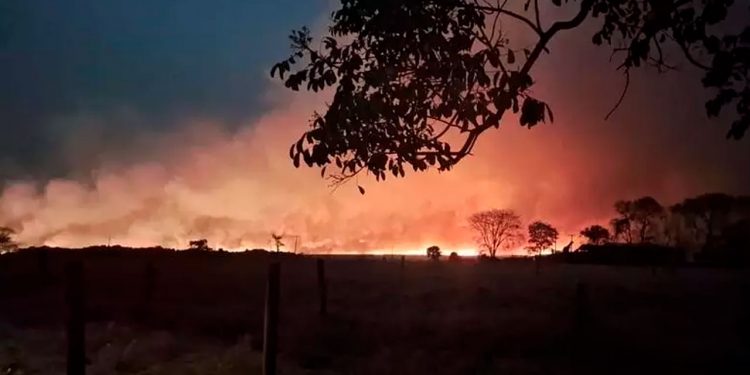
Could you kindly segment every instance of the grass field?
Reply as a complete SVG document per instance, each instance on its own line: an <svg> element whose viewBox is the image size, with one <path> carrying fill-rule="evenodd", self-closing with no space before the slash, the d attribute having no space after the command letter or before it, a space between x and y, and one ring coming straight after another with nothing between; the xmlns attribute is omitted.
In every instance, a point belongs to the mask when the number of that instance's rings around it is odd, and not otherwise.
<svg viewBox="0 0 750 375"><path fill-rule="evenodd" d="M577 265L543 262L538 276L531 260L484 262L468 259L455 263L408 259L402 268L400 259L353 257L326 257L329 315L319 316L315 258L257 253L208 253L129 251L51 251L43 267L34 253L0 255L0 363L7 374L64 373L65 334L64 264L75 258L84 259L87 290L87 347L90 373L193 374L259 374L266 271L270 261L281 261L280 373L364 374L625 374L635 373L722 374L747 373L750 368L750 295L747 271L697 268L662 269ZM148 263L156 270L150 302L146 301ZM586 293L576 292L582 284Z"/></svg>

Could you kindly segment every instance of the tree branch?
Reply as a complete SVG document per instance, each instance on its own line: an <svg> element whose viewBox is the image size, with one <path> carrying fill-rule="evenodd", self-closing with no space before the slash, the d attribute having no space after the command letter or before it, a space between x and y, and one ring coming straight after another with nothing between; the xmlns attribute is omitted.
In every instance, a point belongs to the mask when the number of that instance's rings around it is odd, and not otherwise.
<svg viewBox="0 0 750 375"><path fill-rule="evenodd" d="M450 121L446 121L440 118L430 117L427 118L429 119L440 122L446 125L444 129L439 133L431 138L431 140L436 140L442 137L451 127L455 127L460 129L460 127L455 124L455 121L458 115L457 112Z"/></svg>
<svg viewBox="0 0 750 375"><path fill-rule="evenodd" d="M605 121L609 119L613 113L617 110L623 101L626 95L627 91L629 87L630 80L629 69L626 69L625 72L626 82L625 80L625 85L621 94L621 95L615 105L605 117L604 119Z"/></svg>
<svg viewBox="0 0 750 375"><path fill-rule="evenodd" d="M535 25L531 20L519 14L509 10L504 9L504 5L499 7L496 6L482 5L477 2L477 0L474 0L474 4L473 8L483 11L490 12L494 12L506 15L519 21L525 24L540 36L543 34L543 30Z"/></svg>
<svg viewBox="0 0 750 375"><path fill-rule="evenodd" d="M696 60L689 50L687 46L678 40L677 43L683 52L684 55L689 62L695 66L701 69L706 70L710 70L710 67Z"/></svg>
<svg viewBox="0 0 750 375"><path fill-rule="evenodd" d="M583 0L581 4L581 8L576 16L571 19L567 21L561 21L555 22L545 34L549 34L549 37L553 36L557 32L574 28L578 26L583 22L593 6L593 0Z"/></svg>
<svg viewBox="0 0 750 375"><path fill-rule="evenodd" d="M572 29L578 26L585 20L593 5L594 0L583 0L579 11L571 20L555 22L547 31L540 33L540 38L519 72L520 76L526 76L548 43L555 34L564 30ZM467 155L474 146L479 136L491 126L484 124L471 130L464 144L460 150L457 157L453 159L453 164L457 163L466 155ZM512 95L516 95L519 88L517 82L510 82L509 93ZM504 113L508 110L503 110L499 117L501 118Z"/></svg>

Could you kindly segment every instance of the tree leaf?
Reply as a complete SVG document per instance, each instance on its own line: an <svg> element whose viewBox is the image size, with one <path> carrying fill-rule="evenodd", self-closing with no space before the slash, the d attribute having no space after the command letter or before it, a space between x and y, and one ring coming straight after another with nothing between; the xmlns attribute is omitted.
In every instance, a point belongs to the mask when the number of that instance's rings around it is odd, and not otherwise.
<svg viewBox="0 0 750 375"><path fill-rule="evenodd" d="M299 168L300 164L300 153L295 153L293 157L293 163L295 167L295 168Z"/></svg>

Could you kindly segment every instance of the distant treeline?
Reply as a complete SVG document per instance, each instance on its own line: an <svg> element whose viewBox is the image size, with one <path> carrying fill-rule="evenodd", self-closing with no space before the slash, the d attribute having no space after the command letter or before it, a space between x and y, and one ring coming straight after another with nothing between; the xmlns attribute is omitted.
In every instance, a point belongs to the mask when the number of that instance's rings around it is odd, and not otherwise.
<svg viewBox="0 0 750 375"><path fill-rule="evenodd" d="M559 232L552 224L538 220L529 224L525 234L520 216L511 209L492 209L476 213L468 219L477 236L477 243L481 252L480 259L496 259L499 249L511 250L526 242L528 253L539 256L544 253L551 253L555 258L573 262L582 262L612 264L678 264L687 263L709 265L750 265L750 196L734 196L722 193L708 193L685 199L671 206L664 206L653 197L646 196L632 200L617 200L614 205L615 216L606 224L595 224L582 229L579 234L586 239L584 244L576 244L573 239L561 248L560 255L556 255ZM435 259L439 258L439 252L431 252L428 248L428 255Z"/></svg>
<svg viewBox="0 0 750 375"><path fill-rule="evenodd" d="M228 251L221 249L208 251L192 249L177 249L161 247L162 246L135 248L117 245L111 246L98 245L81 248L67 248L44 246L39 246L20 248L7 255L15 254L21 256L27 256L32 255L37 257L43 264L48 256L59 254L65 254L65 256L100 257L124 257L138 255L138 256L159 257L172 257L176 256L185 257L197 257L248 256L260 258L272 257L296 257L300 254L286 253L277 253L262 249L247 249L243 251Z"/></svg>
<svg viewBox="0 0 750 375"><path fill-rule="evenodd" d="M615 216L606 225L596 224L583 228L580 232L587 242L576 249L572 240L560 250L562 254L571 254L566 257L556 256L573 262L591 262L613 264L666 264L691 263L709 265L750 265L750 196L735 196L723 193L708 193L685 199L671 206L664 206L653 197L646 196L632 200L620 200L614 203ZM547 252L556 253L559 233L552 224L537 220L528 225L526 235L519 215L510 209L492 209L473 214L469 218L470 227L475 231L481 256L495 260L499 250L513 249L526 242L529 253L539 255ZM13 229L0 226L0 253L17 250L17 244L12 241ZM205 238L188 242L188 251L205 253L212 249ZM93 250L118 252L132 249L118 246L93 246L82 250ZM442 256L439 246L432 246L427 249L428 257L437 261ZM281 241L282 235L272 234L277 252L285 245ZM157 247L144 249L152 252L176 250ZM454 253L448 259L456 260L459 256ZM256 249L247 251L266 252Z"/></svg>
<svg viewBox="0 0 750 375"><path fill-rule="evenodd" d="M686 199L669 207L662 206L656 199L648 196L633 200L622 200L615 203L614 208L618 215L610 221L609 229L598 224L583 229L580 234L588 239L588 243L580 247L576 253L567 256L568 261L620 264L669 264L690 263L721 266L742 266L750 264L750 196L734 196L722 193L709 193Z"/></svg>

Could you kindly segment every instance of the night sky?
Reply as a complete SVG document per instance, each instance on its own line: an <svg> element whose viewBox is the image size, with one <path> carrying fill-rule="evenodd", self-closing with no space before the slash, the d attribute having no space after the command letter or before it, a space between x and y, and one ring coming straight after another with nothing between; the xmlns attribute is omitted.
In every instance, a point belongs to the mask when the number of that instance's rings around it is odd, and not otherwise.
<svg viewBox="0 0 750 375"><path fill-rule="evenodd" d="M173 129L186 119L198 117L222 120L223 126L236 127L240 122L257 116L266 109L263 99L268 84L267 73L270 63L286 56L288 48L286 37L291 29L312 24L325 13L326 1L241 1L237 0L199 1L150 1L137 4L125 0L81 1L9 0L0 4L0 178L65 176L78 166L71 164L78 159L84 159L104 150L70 150L72 140L81 130L111 146L115 139L118 147L128 151L134 133ZM83 153L71 160L71 153Z"/></svg>

